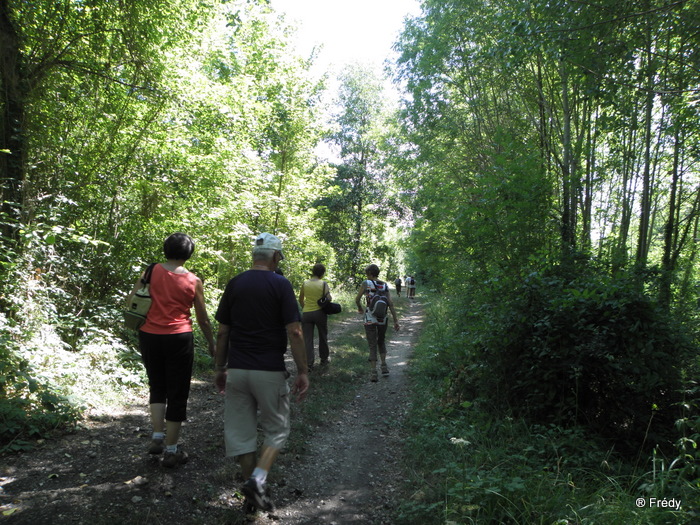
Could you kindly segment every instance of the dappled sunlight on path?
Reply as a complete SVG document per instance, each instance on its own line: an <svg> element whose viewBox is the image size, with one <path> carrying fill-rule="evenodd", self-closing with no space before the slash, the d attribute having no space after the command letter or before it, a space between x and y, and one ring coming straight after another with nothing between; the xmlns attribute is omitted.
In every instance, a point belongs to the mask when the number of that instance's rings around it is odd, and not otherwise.
<svg viewBox="0 0 700 525"><path fill-rule="evenodd" d="M398 503L401 477L399 471L402 440L402 423L409 408L408 391L408 366L411 353L420 331L424 313L419 301L406 305L400 322L401 328L397 333L390 328L387 334L387 361L390 372L388 376L380 376L378 382L370 383L368 375L360 379L361 384L353 400L337 414L337 419L322 428L310 443L308 453L292 466L295 487L300 493L299 499L285 506L279 506L273 516L259 516L255 523L272 523L276 520L288 524L335 523L384 523ZM342 321L343 329L348 328L363 333L361 321L358 317Z"/></svg>
<svg viewBox="0 0 700 525"><path fill-rule="evenodd" d="M146 395L120 410L103 411L86 420L73 432L40 442L34 450L2 458L0 469L0 511L3 515L3 523L24 525L53 524L125 525L171 523L245 523L236 475L238 468L231 458L225 458L223 448L223 399L206 375L193 379L187 420L181 436L191 461L175 469L162 469L158 458L146 453L150 432ZM372 384L368 376L358 377L353 387L357 389L350 401L314 433L303 454L275 466L274 479L279 500L275 514L257 513L254 523L310 524L315 523L387 523L399 499L401 475L398 465L401 455L402 423L409 408L408 383L408 365L413 346L420 332L422 313L420 301L411 304L402 299L401 331L395 333L390 327L387 336L389 375ZM346 312L333 321L331 339L342 333L357 334L363 351L367 351L360 315Z"/></svg>

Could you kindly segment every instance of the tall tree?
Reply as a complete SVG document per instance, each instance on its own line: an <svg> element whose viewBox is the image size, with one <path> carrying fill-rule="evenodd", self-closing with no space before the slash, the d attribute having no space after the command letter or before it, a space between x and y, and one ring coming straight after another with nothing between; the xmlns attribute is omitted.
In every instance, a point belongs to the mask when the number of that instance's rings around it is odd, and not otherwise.
<svg viewBox="0 0 700 525"><path fill-rule="evenodd" d="M645 3L604 1L593 4L551 2L544 4L513 0L497 4L476 0L429 1L423 3L424 15L408 23L400 41L399 77L406 82L412 98L407 102L406 125L425 164L417 205L440 187L460 182L463 194L446 215L417 209L419 223L432 218L422 231L443 231L435 222L448 221L447 230L459 225L454 216L466 218L459 234L478 235L482 242L469 241L478 266L498 267L511 257L489 257L488 241L503 233L484 227L482 216L469 213L477 202L487 202L502 212L490 224L522 225L524 231L530 218L540 221L538 240L525 247L525 253L545 253L556 258L592 247L595 236L601 253L619 269L631 261L642 267L659 261L662 244L656 222L669 202L666 195L678 196L673 190L674 154L678 156L678 166L688 166L690 130L673 141L670 131L680 124L678 106L671 111L667 102L673 92L678 102L697 85L697 70L690 67L695 55L689 43L698 41L697 21L698 1L690 0L668 4L651 0ZM480 185L497 166L502 189L517 189L519 180L509 174L527 169L527 187L545 192L523 199L530 204L541 202L547 213L522 213L522 208L510 206L514 197L486 199L495 184ZM562 254L552 253L554 224L557 228ZM679 222L673 222L666 239L679 238ZM517 153L536 154L540 159L524 162ZM679 105L694 114L695 110L686 97ZM527 255L511 267L515 270L527 262ZM683 258L667 258L668 265L673 266Z"/></svg>
<svg viewBox="0 0 700 525"><path fill-rule="evenodd" d="M384 205L386 196L386 172L383 165L382 138L388 131L386 123L387 110L380 80L372 69L356 64L346 67L341 74L337 105L337 113L333 118L336 128L329 139L339 148L341 162L337 167L337 172L332 193L320 202L328 210L322 235L340 254L339 263L343 277L352 281L362 274L361 267L380 250L387 213Z"/></svg>

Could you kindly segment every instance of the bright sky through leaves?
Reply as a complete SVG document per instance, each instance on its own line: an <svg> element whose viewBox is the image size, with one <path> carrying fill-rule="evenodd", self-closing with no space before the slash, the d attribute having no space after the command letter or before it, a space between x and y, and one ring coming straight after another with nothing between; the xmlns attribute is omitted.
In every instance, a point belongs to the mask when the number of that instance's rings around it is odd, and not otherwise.
<svg viewBox="0 0 700 525"><path fill-rule="evenodd" d="M329 97L335 96L337 88L337 76L344 65L357 62L374 68L381 78L385 60L395 57L392 47L402 30L405 17L417 17L421 12L419 0L356 0L352 2L341 2L325 0L270 0L276 12L285 14L288 22L296 27L296 50L303 56L309 56L314 48L322 46L314 63L314 73L320 76L328 72ZM327 143L320 143L316 153L321 158L338 161L337 154ZM385 94L395 101L399 96L394 85L388 79L385 83Z"/></svg>
<svg viewBox="0 0 700 525"><path fill-rule="evenodd" d="M335 73L347 63L358 62L375 66L381 68L385 59L393 55L391 48L403 26L405 16L417 16L420 12L419 0L356 0L352 2L344 2L324 0L272 0L272 6L277 12L286 13L288 21L299 25L297 37L298 49L303 55L308 55L315 44L324 46L317 61L320 68Z"/></svg>

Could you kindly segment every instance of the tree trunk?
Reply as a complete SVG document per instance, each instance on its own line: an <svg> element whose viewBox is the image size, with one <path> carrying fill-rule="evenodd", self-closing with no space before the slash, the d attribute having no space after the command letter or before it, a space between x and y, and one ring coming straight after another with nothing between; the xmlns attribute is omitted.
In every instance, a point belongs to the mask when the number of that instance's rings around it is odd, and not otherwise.
<svg viewBox="0 0 700 525"><path fill-rule="evenodd" d="M562 244L565 256L573 252L576 247L577 186L575 182L576 175L573 163L571 124L571 110L569 100L569 82L567 66L562 59L561 64L562 94L563 129L562 190L562 202L563 206L562 221Z"/></svg>
<svg viewBox="0 0 700 525"><path fill-rule="evenodd" d="M21 69L21 56L17 34L9 16L9 8L7 2L0 2L0 93L2 100L0 107L0 194L0 230L4 239L14 239L20 218L22 198L22 187L24 179L24 159L26 154L24 135L24 95L22 87L25 82L22 78Z"/></svg>
<svg viewBox="0 0 700 525"><path fill-rule="evenodd" d="M644 162L642 178L642 191L640 201L640 219L638 240L636 256L637 267L644 268L647 263L649 248L649 235L651 220L652 189L651 182L651 148L653 129L652 123L653 115L653 107L655 98L654 91L654 78L655 74L654 61L652 53L651 35L649 31L647 36L646 59L646 85L647 93L645 101L645 118L644 127L645 131L644 142Z"/></svg>
<svg viewBox="0 0 700 525"><path fill-rule="evenodd" d="M596 156L597 132L593 130L593 126L591 122L592 118L592 112L588 117L586 121L588 123L586 133L586 150L587 154L583 194L582 211L582 247L588 251L592 250L592 231L593 217L592 219L594 191L593 182L597 159Z"/></svg>

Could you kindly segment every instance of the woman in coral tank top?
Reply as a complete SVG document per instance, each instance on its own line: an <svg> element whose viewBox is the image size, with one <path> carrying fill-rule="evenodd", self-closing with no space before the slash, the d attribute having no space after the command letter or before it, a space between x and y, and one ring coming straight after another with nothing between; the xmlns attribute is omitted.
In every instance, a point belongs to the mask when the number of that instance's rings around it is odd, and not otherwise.
<svg viewBox="0 0 700 525"><path fill-rule="evenodd" d="M149 453L156 454L164 453L162 463L166 468L187 462L187 455L178 443L181 426L185 420L193 365L194 347L190 312L194 305L197 321L208 343L210 355L213 355L215 346L211 325L206 311L202 281L183 266L191 256L195 246L193 240L186 234L174 233L164 241L164 252L167 262L154 265L150 283L151 304L146 321L139 331L139 346L149 381L149 396L150 412L153 431ZM142 286L139 278L127 301Z"/></svg>

